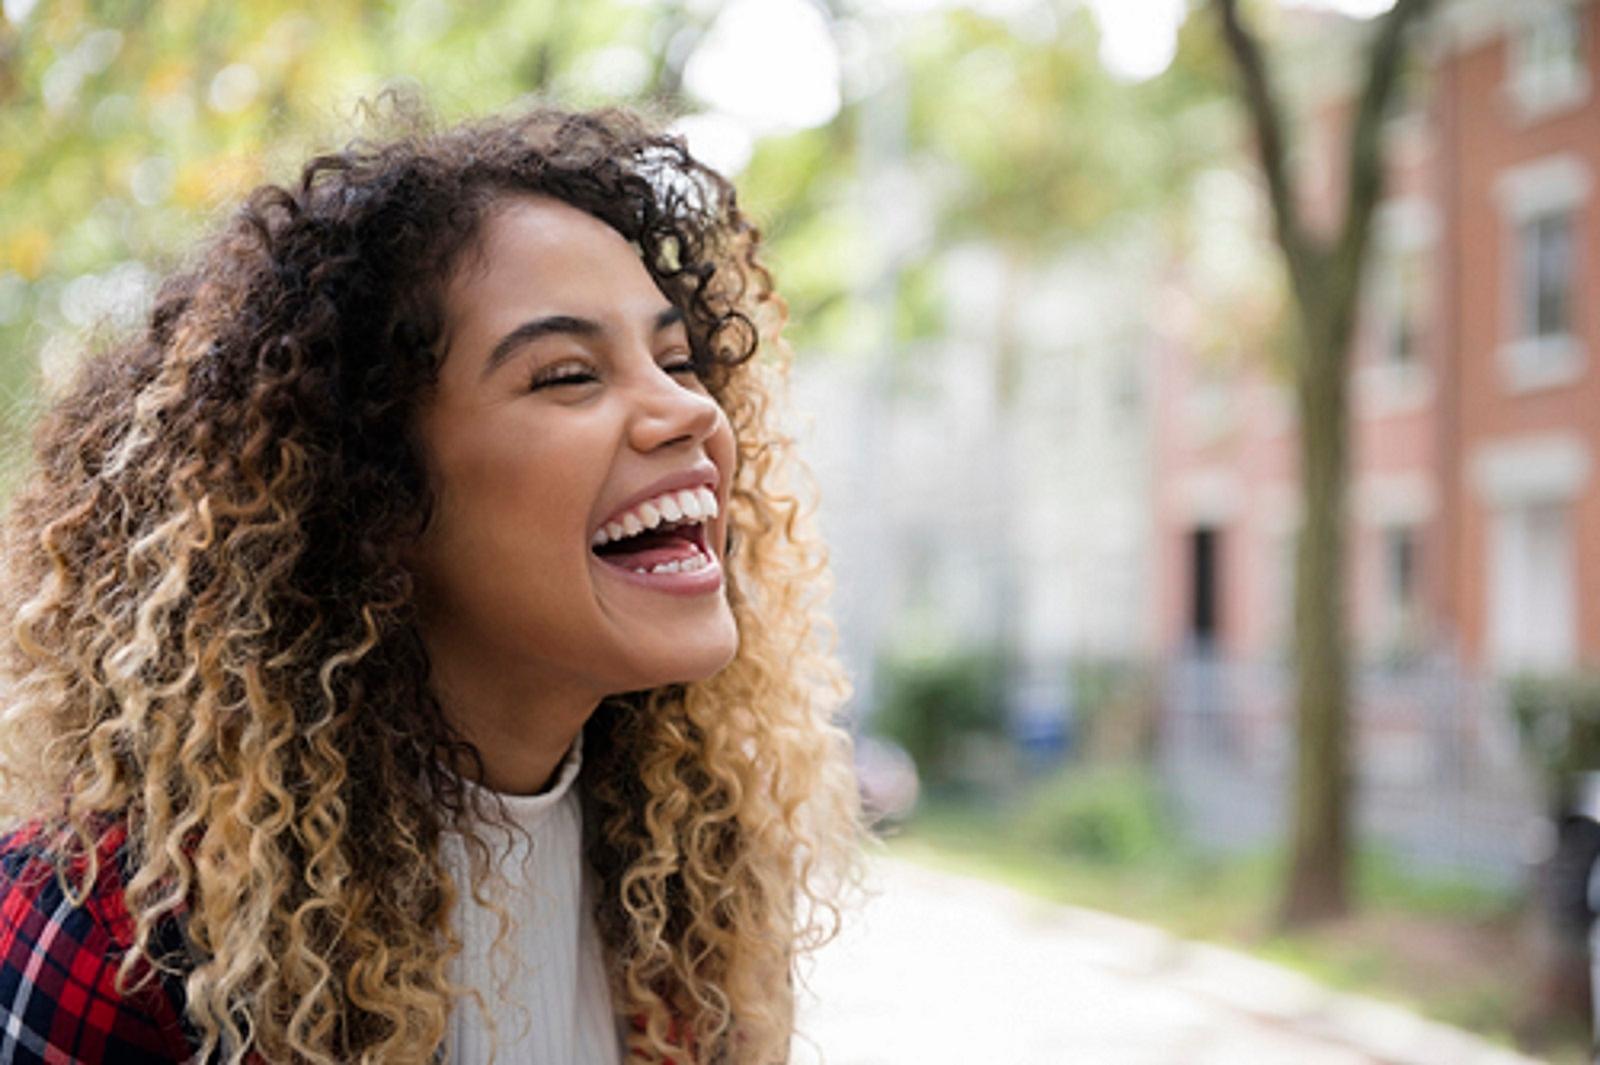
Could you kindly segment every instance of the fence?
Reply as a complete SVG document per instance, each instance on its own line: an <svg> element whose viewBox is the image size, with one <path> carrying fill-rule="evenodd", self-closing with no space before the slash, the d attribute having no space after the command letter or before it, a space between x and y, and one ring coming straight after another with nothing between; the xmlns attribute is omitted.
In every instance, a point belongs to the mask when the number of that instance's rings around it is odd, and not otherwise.
<svg viewBox="0 0 1600 1065"><path fill-rule="evenodd" d="M1467 676L1446 663L1358 671L1352 687L1352 765L1355 787L1355 826L1361 844L1377 846L1410 870L1454 877L1497 888L1522 887L1548 829L1538 781L1524 759L1501 686ZM1163 669L1163 711L1157 757L1181 824L1195 841L1224 850L1260 847L1284 840L1294 766L1293 676L1281 665L1192 657L1170 663Z"/></svg>

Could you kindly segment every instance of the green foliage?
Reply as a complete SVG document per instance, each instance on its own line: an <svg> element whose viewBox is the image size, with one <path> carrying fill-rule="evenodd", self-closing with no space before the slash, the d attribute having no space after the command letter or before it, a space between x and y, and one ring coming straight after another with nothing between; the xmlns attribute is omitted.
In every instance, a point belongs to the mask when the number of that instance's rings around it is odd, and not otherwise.
<svg viewBox="0 0 1600 1065"><path fill-rule="evenodd" d="M843 117L828 126L762 139L738 181L741 202L761 228L768 243L767 259L790 310L789 340L801 348L837 346L848 330L847 300L865 285L864 264L870 262L871 232L856 219L852 199L855 184L854 147L848 123Z"/></svg>
<svg viewBox="0 0 1600 1065"><path fill-rule="evenodd" d="M1150 771L1137 765L1107 766L1075 765L1062 769L1034 793L1019 816L1018 831L1023 840L1060 854L1092 862L1121 864L1172 847L1172 838Z"/></svg>
<svg viewBox="0 0 1600 1065"><path fill-rule="evenodd" d="M1354 870L1357 893L1365 907L1400 909L1412 914L1490 920L1503 917L1516 908L1518 900L1504 888L1496 888L1468 879L1465 875L1440 872L1421 873L1392 851L1379 846L1367 845L1356 855Z"/></svg>
<svg viewBox="0 0 1600 1065"><path fill-rule="evenodd" d="M719 14L720 5L620 0L532 0L455 4L440 0L326 0L314 7L278 0L233 5L207 0L36 0L0 20L0 397L14 401L33 392L39 363L60 363L86 328L133 321L162 267L241 194L263 180L287 178L299 160L348 138L361 102L394 85L416 90L446 119L506 107L531 93L577 104L620 102L646 106L666 116L695 109L683 89L683 70ZM1174 200L1174 190L1217 143L1206 125L1181 118L1216 92L1215 64L1188 30L1173 72L1134 90L1109 78L1097 61L1095 25L1081 6L1064 0L1037 0L1027 11L1001 18L957 6L891 18L830 4L840 41L871 41L872 75L826 127L762 138L740 181L741 196L769 237L768 255L790 307L798 346L846 349L864 334L858 303L866 293L888 291L901 301L880 344L927 337L943 327L933 267L910 271L905 284L883 286L880 221L867 215L860 188L865 111L881 96L903 98L904 117L875 152L929 196L932 235L1001 243L1025 259L1096 231L1112 218Z"/></svg>
<svg viewBox="0 0 1600 1065"><path fill-rule="evenodd" d="M967 775L961 759L974 737L997 737L1004 733L1001 659L990 652L964 652L934 657L890 658L880 668L881 695L873 724L876 731L902 745L915 761L925 786L936 789L957 783Z"/></svg>
<svg viewBox="0 0 1600 1065"><path fill-rule="evenodd" d="M1577 772L1600 770L1600 673L1570 673L1541 675L1527 674L1514 678L1507 687L1510 707L1527 747L1543 772L1551 801L1558 804L1569 798L1567 793Z"/></svg>
<svg viewBox="0 0 1600 1065"><path fill-rule="evenodd" d="M895 309L894 337L898 345L898 352L903 355L915 350L916 343L939 335L944 327L943 312L943 292L940 285L936 264L928 259L909 266L900 276L899 300Z"/></svg>
<svg viewBox="0 0 1600 1065"><path fill-rule="evenodd" d="M203 0L42 0L0 16L0 293L0 421L34 390L38 368L68 364L83 332L134 322L162 267L197 236L211 217L263 180L287 180L303 158L347 140L360 124L359 106L390 86L414 90L445 119L507 107L526 94L545 94L574 103L623 102L673 107L682 64L706 21L675 3L643 7L616 0L553 0L459 4L435 0L325 0L314 7L278 0L234 4ZM677 50L655 46L671 38Z"/></svg>
<svg viewBox="0 0 1600 1065"><path fill-rule="evenodd" d="M1081 854L1042 844L1023 827L1032 810L1048 805L1045 794L1060 785L1065 774L1046 780L1016 805L935 800L921 805L906 829L904 847L964 872L1005 881L1053 900L1107 910L1162 924L1184 935L1211 938L1225 935L1279 933L1271 918L1287 855L1276 849L1234 853L1198 849L1160 821L1162 836L1160 846L1128 849L1124 860L1088 860ZM1356 856L1354 872L1364 911L1375 920L1391 913L1477 925L1513 920L1524 904L1520 894L1410 869L1383 851L1364 847ZM1116 783L1084 785L1085 790L1117 791ZM1145 781L1159 793L1159 782L1146 775Z"/></svg>
<svg viewBox="0 0 1600 1065"><path fill-rule="evenodd" d="M394 86L413 91L446 120L507 107L531 95L577 104L622 103L645 106L667 119L698 107L683 91L684 69L722 10L717 2L609 0L492 0L464 5L441 0L327 0L313 7L281 0L234 4L205 0L25 0L0 17L0 365L0 444L23 422L40 377L69 367L87 330L135 322L161 273L223 211L261 181L290 179L300 160L346 140L362 126L361 103ZM937 334L944 326L937 240L955 238L1002 245L1020 264L1102 230L1115 219L1177 203L1188 175L1220 144L1209 123L1192 121L1198 104L1217 95L1214 65L1188 30L1172 72L1143 87L1119 85L1099 66L1094 22L1071 0L1039 0L1005 18L953 6L891 17L830 3L837 39L869 54L846 74L844 108L820 128L762 137L739 180L741 198L768 237L767 255L790 310L795 345L871 355ZM863 169L873 164L903 184L918 208L900 263L887 263L892 240L862 194Z"/></svg>
<svg viewBox="0 0 1600 1065"><path fill-rule="evenodd" d="M911 150L948 174L948 192L942 213L947 232L954 237L983 237L1029 252L1047 251L1063 237L1092 234L1120 210L1139 199L1160 167L1159 146L1148 139L1149 123L1135 121L1135 101L1099 66L1094 25L1086 9L1040 5L1039 13L1056 23L1050 35L1019 34L1003 19L959 8L921 22L907 49L910 107L908 136ZM1005 121L996 122L995 106L1004 100Z"/></svg>

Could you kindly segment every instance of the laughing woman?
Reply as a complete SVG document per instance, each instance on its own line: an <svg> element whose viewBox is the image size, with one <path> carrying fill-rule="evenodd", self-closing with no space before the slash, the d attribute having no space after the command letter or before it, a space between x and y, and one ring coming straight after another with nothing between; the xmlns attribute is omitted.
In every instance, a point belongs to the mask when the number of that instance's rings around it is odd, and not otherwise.
<svg viewBox="0 0 1600 1065"><path fill-rule="evenodd" d="M759 1063L785 1061L793 1023L795 959L832 933L858 841L846 738L830 721L843 689L815 610L824 563L791 493L793 455L775 423L783 312L728 183L628 114L540 112L363 144L312 161L292 186L260 188L186 270L166 282L140 335L88 359L38 427L35 468L12 502L6 528L0 781L12 831L0 843L0 1049L2 1061L414 1061Z"/></svg>

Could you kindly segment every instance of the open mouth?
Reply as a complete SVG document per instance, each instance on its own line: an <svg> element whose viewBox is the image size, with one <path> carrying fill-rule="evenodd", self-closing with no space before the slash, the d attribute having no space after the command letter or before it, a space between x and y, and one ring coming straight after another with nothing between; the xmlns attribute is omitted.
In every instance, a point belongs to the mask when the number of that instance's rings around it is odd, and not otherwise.
<svg viewBox="0 0 1600 1065"><path fill-rule="evenodd" d="M706 527L717 514L719 505L710 489L699 488L663 493L614 517L591 537L591 550L603 563L641 575L689 574L715 567L716 561L707 544Z"/></svg>
<svg viewBox="0 0 1600 1065"><path fill-rule="evenodd" d="M624 540L594 547L592 552L604 562L642 574L692 572L711 564L711 557L705 543L703 524L696 523L646 531Z"/></svg>

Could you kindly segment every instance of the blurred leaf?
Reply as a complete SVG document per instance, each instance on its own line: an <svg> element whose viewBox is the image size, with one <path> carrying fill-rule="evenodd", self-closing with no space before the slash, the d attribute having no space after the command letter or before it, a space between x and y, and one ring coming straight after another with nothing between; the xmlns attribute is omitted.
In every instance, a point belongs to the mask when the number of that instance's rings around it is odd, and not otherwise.
<svg viewBox="0 0 1600 1065"><path fill-rule="evenodd" d="M51 247L50 233L39 227L31 227L14 234L4 248L5 265L25 279L36 280L42 275Z"/></svg>

